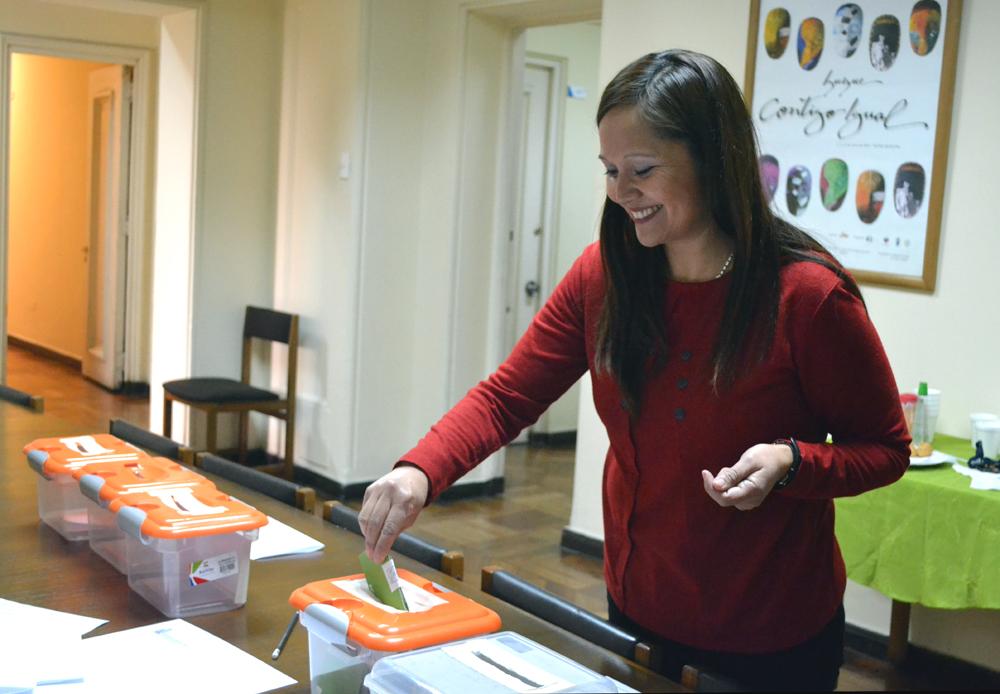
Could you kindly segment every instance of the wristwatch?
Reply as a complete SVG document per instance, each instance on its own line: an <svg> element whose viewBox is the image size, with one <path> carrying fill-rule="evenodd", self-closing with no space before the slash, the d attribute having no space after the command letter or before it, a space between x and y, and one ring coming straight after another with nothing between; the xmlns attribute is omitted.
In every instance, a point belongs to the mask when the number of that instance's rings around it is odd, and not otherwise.
<svg viewBox="0 0 1000 694"><path fill-rule="evenodd" d="M789 485L794 479L801 464L801 453L797 442L792 438L782 438L774 441L773 444L787 445L791 449L793 456L792 464L784 476L775 484L774 489L783 489Z"/></svg>

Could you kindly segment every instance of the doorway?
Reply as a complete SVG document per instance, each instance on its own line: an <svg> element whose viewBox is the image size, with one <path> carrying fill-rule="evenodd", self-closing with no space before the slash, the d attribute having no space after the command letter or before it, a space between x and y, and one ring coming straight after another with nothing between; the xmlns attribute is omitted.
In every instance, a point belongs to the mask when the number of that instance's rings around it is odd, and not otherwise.
<svg viewBox="0 0 1000 694"><path fill-rule="evenodd" d="M122 383L124 307L123 284L125 214L131 85L131 67L47 56L17 53L12 55L8 208L8 308L7 333L9 342L79 368L85 376L113 391Z"/></svg>
<svg viewBox="0 0 1000 694"><path fill-rule="evenodd" d="M127 297L141 297L139 273L128 270L141 267L144 186L143 163L149 51L80 44L45 38L4 36L2 40L2 125L3 147L0 226L0 253L5 279L0 288L4 349L0 351L0 365L6 380L6 341L76 368L89 379L110 390L119 390L147 357L141 352L141 306L128 304Z"/></svg>
<svg viewBox="0 0 1000 694"><path fill-rule="evenodd" d="M514 81L520 83L523 102L520 117L512 120L517 145L514 190L516 210L508 255L507 349L512 348L579 253L595 238L599 211L600 170L596 159L599 147L594 119L599 94L598 71L601 26L598 20L526 28L520 39L524 56ZM550 407L527 433L535 440L556 445L573 443L577 422L580 389L576 385ZM523 432L518 441L527 438Z"/></svg>

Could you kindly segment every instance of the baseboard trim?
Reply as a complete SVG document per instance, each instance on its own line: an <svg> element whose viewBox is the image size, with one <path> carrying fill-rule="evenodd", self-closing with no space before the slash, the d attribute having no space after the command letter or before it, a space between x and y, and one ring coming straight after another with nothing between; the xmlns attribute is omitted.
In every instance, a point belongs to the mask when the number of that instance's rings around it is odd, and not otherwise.
<svg viewBox="0 0 1000 694"><path fill-rule="evenodd" d="M72 367L78 369L82 369L82 360L30 341L8 334L7 339L8 344L25 350L37 355Z"/></svg>
<svg viewBox="0 0 1000 694"><path fill-rule="evenodd" d="M540 433L530 432L528 436L528 443L532 446L537 446L553 448L575 447L577 438L577 431L574 430L570 431L547 433Z"/></svg>
<svg viewBox="0 0 1000 694"><path fill-rule="evenodd" d="M1000 690L1000 672L988 668L962 659L910 644L905 661L898 667L919 677L921 672L925 672L936 681L943 678L961 684L957 689L968 690ZM845 627L845 646L861 653L880 660L886 660L889 637L848 623Z"/></svg>
<svg viewBox="0 0 1000 694"><path fill-rule="evenodd" d="M864 654L882 660L887 659L888 645L888 637L873 631L851 624L845 624L845 646Z"/></svg>
<svg viewBox="0 0 1000 694"><path fill-rule="evenodd" d="M604 553L604 545L603 541L583 534L565 527L562 532L560 545L562 549L576 552L597 558L603 559Z"/></svg>
<svg viewBox="0 0 1000 694"><path fill-rule="evenodd" d="M150 394L150 387L148 383L140 382L123 382L119 388L118 393L130 397L143 397L148 398Z"/></svg>

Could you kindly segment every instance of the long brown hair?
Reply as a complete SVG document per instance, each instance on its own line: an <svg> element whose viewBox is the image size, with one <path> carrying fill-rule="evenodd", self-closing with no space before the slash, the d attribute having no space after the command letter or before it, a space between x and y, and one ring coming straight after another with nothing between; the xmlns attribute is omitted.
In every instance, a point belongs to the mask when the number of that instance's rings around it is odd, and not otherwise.
<svg viewBox="0 0 1000 694"><path fill-rule="evenodd" d="M755 130L740 90L730 74L715 59L691 51L671 50L644 56L623 69L605 88L598 108L597 124L615 107L633 107L659 137L686 145L694 160L703 196L719 229L732 239L734 258L731 283L714 352L712 384L717 391L728 386L767 356L775 333L780 295L779 271L782 264L797 261L817 262L838 274L850 292L860 297L858 286L820 243L798 228L772 214L761 183ZM670 276L664 249L643 247L637 240L633 222L625 210L608 197L601 216L600 242L607 292L597 331L596 366L616 378L630 413L638 414L646 373L662 365L670 338L663 323L664 284Z"/></svg>

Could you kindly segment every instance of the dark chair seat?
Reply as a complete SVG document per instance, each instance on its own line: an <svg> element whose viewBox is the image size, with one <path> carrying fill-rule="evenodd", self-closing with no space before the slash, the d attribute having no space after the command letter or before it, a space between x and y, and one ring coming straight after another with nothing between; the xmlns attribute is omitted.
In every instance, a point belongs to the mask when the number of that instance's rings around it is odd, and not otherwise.
<svg viewBox="0 0 1000 694"><path fill-rule="evenodd" d="M218 414L238 414L239 424L238 430L239 462L246 463L249 438L250 412L256 412L285 421L283 476L290 481L294 476L294 464L298 328L299 316L292 314L248 305L244 317L240 379L210 377L188 378L163 383L163 436L171 437L173 403L178 402L205 413L205 448L212 453L217 452ZM272 349L283 344L287 346L287 377L285 395L254 387L251 374L253 361L265 362L267 358L254 359L254 344Z"/></svg>
<svg viewBox="0 0 1000 694"><path fill-rule="evenodd" d="M163 388L172 395L179 399L195 402L213 402L236 403L278 400L279 396L275 393L248 385L240 381L223 378L206 377L176 380L163 383Z"/></svg>

